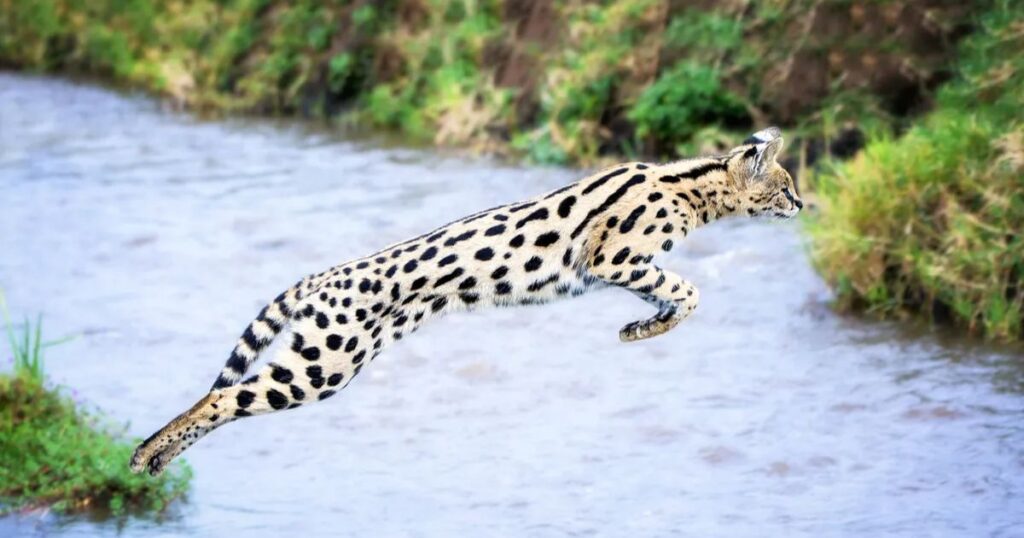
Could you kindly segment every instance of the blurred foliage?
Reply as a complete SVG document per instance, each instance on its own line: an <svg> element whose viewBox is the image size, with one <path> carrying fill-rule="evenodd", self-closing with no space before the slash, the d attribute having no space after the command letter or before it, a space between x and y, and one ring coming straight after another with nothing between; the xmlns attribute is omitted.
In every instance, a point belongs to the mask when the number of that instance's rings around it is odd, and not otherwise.
<svg viewBox="0 0 1024 538"><path fill-rule="evenodd" d="M982 29L963 42L957 77L940 90L936 109L901 137L876 136L858 157L821 175L816 183L822 211L811 223L814 259L827 278L837 286L840 306L863 308L889 316L915 311L940 321L952 321L994 338L1011 339L1024 337L1024 237L1020 232L1024 217L1024 120L1019 112L1024 108L1024 7L1020 3L1002 0L982 18Z"/></svg>
<svg viewBox="0 0 1024 538"><path fill-rule="evenodd" d="M127 465L134 446L116 438L98 414L85 412L70 398L59 390L45 386L42 354L44 349L59 342L43 342L40 323L26 323L18 332L8 321L6 326L14 362L14 372L0 374L0 514L13 510L46 506L62 512L86 510L101 510L119 514L132 510L162 511L173 500L186 492L191 471L185 463L178 464L168 473L157 478L132 474Z"/></svg>
<svg viewBox="0 0 1024 538"><path fill-rule="evenodd" d="M906 126L906 118L927 109L935 86L947 75L956 40L971 26L970 14L990 4L992 0L958 3L945 0L859 0L836 2L821 0L728 1L700 3L671 0L113 0L0 0L0 66L93 73L160 92L185 105L201 109L335 117L400 130L416 138L500 153L516 153L541 162L591 162L628 156L674 157L681 152L714 149L699 133L734 133L771 123L787 126L792 137L824 141L823 150L850 125L887 131Z"/></svg>
<svg viewBox="0 0 1024 538"><path fill-rule="evenodd" d="M649 138L660 146L679 140L687 140L700 129L710 124L743 123L747 113L741 101L723 87L718 69L694 62L680 62L669 72L663 74L641 94L628 117L635 122L638 135L643 138Z"/></svg>

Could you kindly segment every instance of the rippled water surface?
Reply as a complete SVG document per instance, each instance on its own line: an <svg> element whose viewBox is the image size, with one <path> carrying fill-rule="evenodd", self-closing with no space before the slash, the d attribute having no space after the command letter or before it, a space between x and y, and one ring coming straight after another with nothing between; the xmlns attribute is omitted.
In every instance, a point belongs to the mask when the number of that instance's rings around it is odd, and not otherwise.
<svg viewBox="0 0 1024 538"><path fill-rule="evenodd" d="M997 350L835 316L827 309L828 290L811 269L795 223L734 221L699 230L663 262L699 285L703 302L696 315L671 333L639 344L619 344L618 327L649 313L647 305L619 289L545 306L459 314L434 323L387 351L338 398L292 411L241 421L217 431L185 454L195 470L192 492L165 520L92 521L31 514L0 520L0 535L99 535L120 532L128 536L602 536L1024 536L1024 381L1019 350ZM205 394L240 331L264 303L299 277L411 236L478 209L530 196L574 180L579 172L515 167L340 139L299 124L236 120L209 122L166 110L151 100L60 80L0 74L0 280L15 313L45 312L47 333L81 335L48 354L51 377L144 437Z"/></svg>

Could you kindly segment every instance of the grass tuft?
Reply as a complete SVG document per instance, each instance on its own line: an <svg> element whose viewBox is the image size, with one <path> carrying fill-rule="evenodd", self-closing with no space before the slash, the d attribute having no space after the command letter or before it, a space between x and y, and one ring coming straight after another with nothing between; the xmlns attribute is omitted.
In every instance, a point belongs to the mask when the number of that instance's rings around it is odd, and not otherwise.
<svg viewBox="0 0 1024 538"><path fill-rule="evenodd" d="M64 340L43 342L41 318L16 330L7 320L6 329L14 360L13 372L0 374L0 514L21 510L47 507L63 513L91 510L116 514L160 512L186 491L191 474L190 468L183 462L158 478L132 474L127 465L133 449L98 413L86 411L63 391L46 385L43 358L43 350ZM0 294L0 308L7 319L7 311Z"/></svg>

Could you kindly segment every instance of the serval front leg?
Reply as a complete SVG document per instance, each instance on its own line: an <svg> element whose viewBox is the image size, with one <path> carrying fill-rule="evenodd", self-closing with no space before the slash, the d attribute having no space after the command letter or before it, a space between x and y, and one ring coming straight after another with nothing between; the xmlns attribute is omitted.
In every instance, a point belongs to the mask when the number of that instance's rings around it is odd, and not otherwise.
<svg viewBox="0 0 1024 538"><path fill-rule="evenodd" d="M699 292L695 286L673 272L664 270L650 262L654 255L642 252L638 253L623 246L606 255L603 249L596 249L588 258L588 272L609 284L628 289L658 308L658 312L650 318L629 323L619 331L621 341L628 342L650 338L671 330L694 311L699 301ZM606 246L614 244L605 242Z"/></svg>

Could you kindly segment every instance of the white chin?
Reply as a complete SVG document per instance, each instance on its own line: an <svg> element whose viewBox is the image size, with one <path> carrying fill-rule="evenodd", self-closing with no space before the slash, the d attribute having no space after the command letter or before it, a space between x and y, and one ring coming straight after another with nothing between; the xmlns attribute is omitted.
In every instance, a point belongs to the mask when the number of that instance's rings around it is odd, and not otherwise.
<svg viewBox="0 0 1024 538"><path fill-rule="evenodd" d="M762 216L780 220L785 220L790 219L796 216L800 211L794 208L795 209L779 210L773 210L763 214Z"/></svg>

